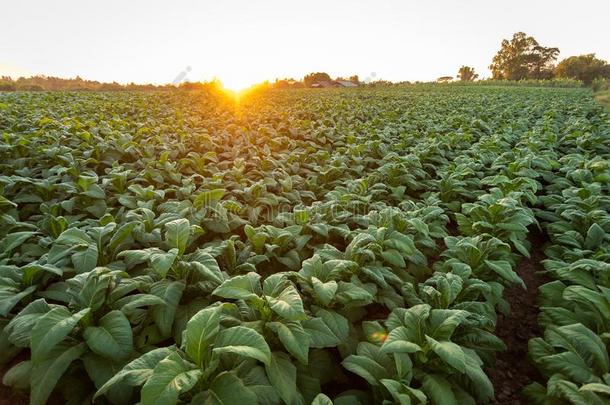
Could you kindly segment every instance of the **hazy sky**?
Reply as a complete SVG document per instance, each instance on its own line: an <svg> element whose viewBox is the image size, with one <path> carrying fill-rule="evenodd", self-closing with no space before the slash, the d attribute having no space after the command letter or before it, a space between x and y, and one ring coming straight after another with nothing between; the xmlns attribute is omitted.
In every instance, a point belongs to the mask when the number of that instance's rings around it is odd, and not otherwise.
<svg viewBox="0 0 610 405"><path fill-rule="evenodd" d="M455 75L460 64L472 65L483 77L491 75L487 68L502 39L511 37L514 32L523 31L535 37L542 45L560 47L560 58L576 54L593 53L610 61L610 0L558 1L514 0L499 2L476 0L381 1L311 0L302 1L276 0L261 2L241 0L191 1L137 1L7 0L0 6L0 74L43 74L64 77L76 76L103 81L168 83L188 67L192 67L186 78L195 81L217 77L231 87L240 87L263 80L289 76L299 78L310 71L326 71L332 76L357 74L363 79L375 72L377 78L392 80L433 80L442 75Z"/></svg>

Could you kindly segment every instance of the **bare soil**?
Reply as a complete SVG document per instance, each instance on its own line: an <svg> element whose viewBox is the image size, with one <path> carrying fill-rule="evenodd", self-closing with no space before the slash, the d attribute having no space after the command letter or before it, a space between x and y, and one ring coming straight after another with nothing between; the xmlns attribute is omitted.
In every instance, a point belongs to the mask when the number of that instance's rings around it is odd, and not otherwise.
<svg viewBox="0 0 610 405"><path fill-rule="evenodd" d="M28 357L25 351L23 351L17 355L15 359L6 364L0 366L0 405L24 405L28 404L28 397L27 393L22 392L15 390L10 387L3 385L1 382L4 375L8 370L18 363L24 360Z"/></svg>
<svg viewBox="0 0 610 405"><path fill-rule="evenodd" d="M521 395L522 388L531 383L544 381L528 356L528 339L542 335L542 331L538 325L537 319L539 311L537 299L538 295L538 287L547 282L551 281L546 275L538 273L544 269L540 263L545 257L543 250L544 245L547 241L545 235L538 232L530 233L529 239L532 245L530 258L524 258L518 265L516 271L527 286L527 291L520 286L515 286L505 289L504 296L510 305L510 313L506 316L499 314L495 334L502 339L507 346L507 351L498 354L495 367L484 369L495 387L495 398L492 404L503 404L524 405L528 403Z"/></svg>

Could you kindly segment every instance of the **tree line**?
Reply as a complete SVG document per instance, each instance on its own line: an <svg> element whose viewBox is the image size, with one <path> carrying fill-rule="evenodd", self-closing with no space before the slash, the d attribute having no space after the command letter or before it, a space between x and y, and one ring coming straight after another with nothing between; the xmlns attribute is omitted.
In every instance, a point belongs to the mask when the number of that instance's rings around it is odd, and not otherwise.
<svg viewBox="0 0 610 405"><path fill-rule="evenodd" d="M536 39L523 32L516 32L511 39L504 39L499 50L493 58L489 68L492 73L492 79L499 80L519 81L524 80L546 80L556 78L573 79L581 81L588 86L607 86L610 79L610 64L606 61L595 57L595 54L589 54L569 57L554 65L560 52L558 47L547 47L540 45ZM471 66L461 66L458 71L457 79L461 81L474 81L479 77ZM448 77L441 77L438 81L443 81Z"/></svg>
<svg viewBox="0 0 610 405"><path fill-rule="evenodd" d="M492 81L499 80L512 82L535 81L547 81L551 79L564 79L577 80L596 90L608 89L610 81L610 64L606 61L598 58L593 54L571 56L555 64L560 52L559 48L542 46L536 39L522 32L516 32L511 39L504 39L489 67L492 74ZM217 81L207 82L184 82L177 86L169 84L159 86L150 84L134 84L106 83L79 78L67 79L45 76L13 79L4 75L0 80L0 91L24 90L28 91L47 90L83 90L106 91L141 90L161 90L176 89L196 90L220 86ZM311 87L317 83L331 84L339 82L350 82L358 85L363 84L356 74L347 78L338 77L333 80L330 75L324 72L316 72L305 75L302 80L288 79L278 79L273 83L263 83L264 87L283 88ZM463 65L458 69L457 80L463 82L473 82L480 78L473 67ZM381 79L367 85L389 85L396 84ZM444 76L437 79L438 83L454 81L452 76Z"/></svg>

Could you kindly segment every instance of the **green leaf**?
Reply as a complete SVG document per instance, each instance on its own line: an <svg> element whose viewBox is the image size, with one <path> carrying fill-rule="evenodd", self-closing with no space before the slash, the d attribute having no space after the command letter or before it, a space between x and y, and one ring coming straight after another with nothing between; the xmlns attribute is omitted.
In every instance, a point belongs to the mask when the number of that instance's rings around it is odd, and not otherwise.
<svg viewBox="0 0 610 405"><path fill-rule="evenodd" d="M115 308L120 308L123 312L127 314L137 308L148 306L164 305L165 303L162 299L154 295L150 294L133 294L122 298L116 301L113 306Z"/></svg>
<svg viewBox="0 0 610 405"><path fill-rule="evenodd" d="M422 389L433 405L458 405L458 402L452 390L451 383L444 378L443 376L434 374L425 374L423 378Z"/></svg>
<svg viewBox="0 0 610 405"><path fill-rule="evenodd" d="M37 275L41 272L45 272L49 273L54 274L60 277L63 275L63 270L51 264L46 264L42 265L34 262L21 267L22 275L22 283L25 285L31 285L34 281Z"/></svg>
<svg viewBox="0 0 610 405"><path fill-rule="evenodd" d="M466 357L461 347L453 342L447 341L438 341L426 335L426 339L432 350L444 361L463 374L466 369Z"/></svg>
<svg viewBox="0 0 610 405"><path fill-rule="evenodd" d="M244 231L248 239L252 244L255 250L260 252L264 246L267 239L267 235L261 232L257 232L251 225L247 225L244 227Z"/></svg>
<svg viewBox="0 0 610 405"><path fill-rule="evenodd" d="M45 404L59 380L72 362L80 357L85 352L86 348L85 343L80 343L74 346L63 344L55 345L50 349L45 352L46 356L46 360L33 362L31 379L30 405L41 405Z"/></svg>
<svg viewBox="0 0 610 405"><path fill-rule="evenodd" d="M110 378L94 395L94 399L108 391L113 385L120 383L124 383L130 386L137 386L141 385L148 380L157 364L172 353L172 349L163 347L164 348L158 348L144 354L143 355L127 364L122 370Z"/></svg>
<svg viewBox="0 0 610 405"><path fill-rule="evenodd" d="M245 275L236 276L224 281L219 287L214 290L212 294L225 298L232 299L242 299L246 300L254 298L259 298L255 291L259 291L260 287L259 281L261 276L253 271Z"/></svg>
<svg viewBox="0 0 610 405"><path fill-rule="evenodd" d="M280 352L274 352L270 357L269 363L265 365L265 369L271 383L279 393L283 401L287 404L298 404L303 402L296 385L297 370L296 368L285 354Z"/></svg>
<svg viewBox="0 0 610 405"><path fill-rule="evenodd" d="M161 277L165 277L167 273L174 263L178 255L179 250L173 247L170 251L166 252L158 252L150 254L150 265Z"/></svg>
<svg viewBox="0 0 610 405"><path fill-rule="evenodd" d="M338 286L337 282L332 280L324 283L317 278L312 276L311 280L313 287L315 296L322 305L329 305L335 295L337 291Z"/></svg>
<svg viewBox="0 0 610 405"><path fill-rule="evenodd" d="M208 206L214 205L221 200L224 195L226 191L225 189L214 189L199 193L195 198L193 205L194 207L199 209Z"/></svg>
<svg viewBox="0 0 610 405"><path fill-rule="evenodd" d="M133 337L130 323L124 314L120 310L115 310L108 313L100 319L98 326L87 327L83 334L85 341L92 351L103 357L121 359L128 357L133 349Z"/></svg>
<svg viewBox="0 0 610 405"><path fill-rule="evenodd" d="M186 219L182 218L166 223L165 225L166 229L165 238L170 247L178 250L178 255L181 256L185 251L189 240L190 232L190 222Z"/></svg>
<svg viewBox="0 0 610 405"><path fill-rule="evenodd" d="M84 250L76 252L72 255L71 259L77 274L86 273L92 270L96 267L98 260L98 249L96 245L92 243Z"/></svg>
<svg viewBox="0 0 610 405"><path fill-rule="evenodd" d="M525 290L526 288L525 284L523 281L512 269L511 265L508 261L500 260L485 260L485 262L489 268L500 276L505 280L510 282L520 284Z"/></svg>
<svg viewBox="0 0 610 405"><path fill-rule="evenodd" d="M180 356L174 352L159 362L142 388L141 393L141 405L167 405L176 404L178 399L179 395L192 389L202 375L202 370L189 368Z"/></svg>
<svg viewBox="0 0 610 405"><path fill-rule="evenodd" d="M13 318L4 329L8 336L10 342L19 347L29 347L30 343L31 331L36 322L46 313L52 308L50 307L43 298L41 298L30 303Z"/></svg>
<svg viewBox="0 0 610 405"><path fill-rule="evenodd" d="M388 249L390 250L383 251L381 254L384 260L393 266L400 268L405 268L406 264L404 259L400 252L394 249Z"/></svg>
<svg viewBox="0 0 610 405"><path fill-rule="evenodd" d="M316 318L311 318L303 321L302 324L309 335L311 340L311 347L315 348L336 347L347 340L349 332L349 324L347 319L333 311L319 310Z"/></svg>
<svg viewBox="0 0 610 405"><path fill-rule="evenodd" d="M186 286L183 281L175 281L171 282L167 280L163 280L153 284L150 289L151 294L155 295L164 300L165 304L152 307L152 313L153 319L162 336L170 336L171 334L177 307L180 301Z"/></svg>
<svg viewBox="0 0 610 405"><path fill-rule="evenodd" d="M16 288L0 286L0 316L6 317L10 312L22 299L36 291L37 287L38 286L34 285L29 287L22 291L18 291Z"/></svg>
<svg viewBox="0 0 610 405"><path fill-rule="evenodd" d="M322 393L319 393L313 400L311 404L312 405L333 405L332 401L329 397Z"/></svg>
<svg viewBox="0 0 610 405"><path fill-rule="evenodd" d="M72 245L89 246L93 241L89 235L83 230L78 228L70 228L61 233L61 234L55 241L55 243L68 245Z"/></svg>
<svg viewBox="0 0 610 405"><path fill-rule="evenodd" d="M368 357L360 355L351 355L341 362L343 367L355 374L365 379L370 385L378 385L380 380L389 377L389 373L387 369L374 360Z"/></svg>
<svg viewBox="0 0 610 405"><path fill-rule="evenodd" d="M589 250L594 250L598 249L601 245L606 235L604 229L596 223L595 223L590 226L587 232L585 240L585 248Z"/></svg>
<svg viewBox="0 0 610 405"><path fill-rule="evenodd" d="M218 335L216 339L213 351L218 354L227 353L232 353L256 359L269 365L271 353L268 345L264 338L256 331L250 328L242 326L236 326L221 331Z"/></svg>
<svg viewBox="0 0 610 405"><path fill-rule="evenodd" d="M9 369L4 375L2 379L2 384L17 389L24 390L30 388L30 380L32 369L32 365L31 361L21 361Z"/></svg>
<svg viewBox="0 0 610 405"><path fill-rule="evenodd" d="M266 296L270 308L280 316L286 319L295 321L305 319L306 317L300 295L294 286L289 285L276 297Z"/></svg>
<svg viewBox="0 0 610 405"><path fill-rule="evenodd" d="M125 242L129 240L133 241L133 239L129 239L134 229L138 224L138 223L134 221L122 224L114 233L109 242L107 247L108 251L114 256L117 252L117 250L122 244L126 244Z"/></svg>
<svg viewBox="0 0 610 405"><path fill-rule="evenodd" d="M306 365L308 362L308 356L310 341L309 335L299 322L285 321L287 322L270 322L265 324L277 334L280 340L288 352L294 356L297 360Z"/></svg>
<svg viewBox="0 0 610 405"><path fill-rule="evenodd" d="M88 375L95 385L96 389L100 388L115 375L119 372L124 364L121 362L117 362L110 358L105 358L92 352L88 352L83 355L81 359ZM119 386L118 385L110 388L105 394L109 401L114 404L122 404L129 403L133 393L133 388L128 386Z"/></svg>
<svg viewBox="0 0 610 405"><path fill-rule="evenodd" d="M384 379L380 381L383 385L390 393L396 402L401 404L408 405L412 404L415 400L420 404L427 404L427 399L424 393L417 389L412 388L398 381L391 379Z"/></svg>
<svg viewBox="0 0 610 405"><path fill-rule="evenodd" d="M414 353L422 350L419 345L411 341L411 335L406 327L400 326L390 331L382 345L381 350L382 353Z"/></svg>
<svg viewBox="0 0 610 405"><path fill-rule="evenodd" d="M586 391L593 392L610 396L610 386L605 384L599 383L590 383L584 385L579 388L579 391Z"/></svg>
<svg viewBox="0 0 610 405"><path fill-rule="evenodd" d="M208 307L196 313L187 323L185 333L185 350L189 357L199 366L203 368L208 356L208 348L212 343L219 331L220 325L220 307Z"/></svg>
<svg viewBox="0 0 610 405"><path fill-rule="evenodd" d="M220 285L224 281L224 277L219 267L218 263L214 257L208 253L200 252L196 252L196 257L195 261L188 262L187 266L192 269L193 269L205 280L211 281L216 285Z"/></svg>
<svg viewBox="0 0 610 405"><path fill-rule="evenodd" d="M246 387L241 379L232 372L225 371L216 376L211 383L207 393L209 395L203 403L205 405L227 405L240 404L244 405L249 404L255 404L258 402L255 393Z"/></svg>
<svg viewBox="0 0 610 405"><path fill-rule="evenodd" d="M18 232L10 233L3 238L0 242L0 255L6 256L16 248L21 245L28 239L38 233L31 231L24 231Z"/></svg>
<svg viewBox="0 0 610 405"><path fill-rule="evenodd" d="M36 323L31 332L31 341L32 359L35 364L45 359L48 354L53 350L55 346L63 340L74 328L80 319L90 312L89 308L84 309L73 315L65 307L58 307L52 309L40 318Z"/></svg>

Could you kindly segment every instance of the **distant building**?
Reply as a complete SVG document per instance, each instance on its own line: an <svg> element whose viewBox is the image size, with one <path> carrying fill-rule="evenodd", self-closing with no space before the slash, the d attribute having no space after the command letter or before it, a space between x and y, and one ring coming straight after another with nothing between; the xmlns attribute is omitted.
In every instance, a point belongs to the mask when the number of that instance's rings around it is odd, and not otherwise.
<svg viewBox="0 0 610 405"><path fill-rule="evenodd" d="M317 81L310 86L313 88L324 88L337 87L337 85L333 84L336 82L332 81Z"/></svg>
<svg viewBox="0 0 610 405"><path fill-rule="evenodd" d="M358 84L351 81L345 80L336 80L335 82L341 87L358 87Z"/></svg>
<svg viewBox="0 0 610 405"><path fill-rule="evenodd" d="M315 88L321 88L344 87L358 87L358 84L347 80L335 80L331 81L318 81L312 84L310 87Z"/></svg>

